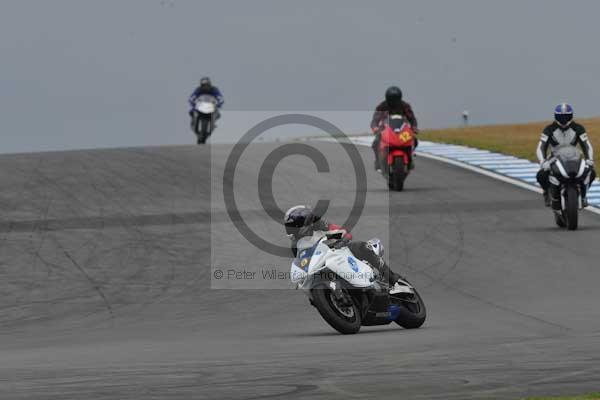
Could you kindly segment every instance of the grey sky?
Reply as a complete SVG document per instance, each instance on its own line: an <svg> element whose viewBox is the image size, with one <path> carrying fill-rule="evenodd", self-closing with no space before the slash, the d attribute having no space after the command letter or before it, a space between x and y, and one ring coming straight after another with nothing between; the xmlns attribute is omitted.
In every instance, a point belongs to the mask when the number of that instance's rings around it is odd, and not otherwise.
<svg viewBox="0 0 600 400"><path fill-rule="evenodd" d="M188 129L186 98L201 75L210 74L227 97L223 123L214 136L224 135L235 116L225 111L280 110L314 110L367 111L373 107L389 84L399 84L414 106L424 128L459 124L461 110L468 108L475 123L496 123L547 119L555 103L565 100L572 102L578 115L597 115L600 98L600 55L598 51L600 1L516 0L388 1L221 1L149 0L0 0L0 152L25 151L71 148L190 143L194 140ZM365 129L370 121L355 120L349 130Z"/></svg>

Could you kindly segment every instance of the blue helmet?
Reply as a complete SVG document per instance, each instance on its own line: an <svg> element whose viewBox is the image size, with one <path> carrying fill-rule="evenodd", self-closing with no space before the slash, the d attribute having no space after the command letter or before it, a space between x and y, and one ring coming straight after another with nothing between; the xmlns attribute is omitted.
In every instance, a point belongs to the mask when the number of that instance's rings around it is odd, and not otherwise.
<svg viewBox="0 0 600 400"><path fill-rule="evenodd" d="M554 111L555 120L560 126L564 128L568 127L571 123L573 119L573 108L569 104L565 103L560 103L562 104L557 105Z"/></svg>

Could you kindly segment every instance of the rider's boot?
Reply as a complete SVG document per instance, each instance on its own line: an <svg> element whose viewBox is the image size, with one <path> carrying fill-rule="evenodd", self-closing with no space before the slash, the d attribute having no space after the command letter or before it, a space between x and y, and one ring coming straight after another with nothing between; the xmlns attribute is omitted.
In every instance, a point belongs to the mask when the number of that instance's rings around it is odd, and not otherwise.
<svg viewBox="0 0 600 400"><path fill-rule="evenodd" d="M197 115L192 109L189 113L190 119L190 126L193 132L194 131L196 130Z"/></svg>
<svg viewBox="0 0 600 400"><path fill-rule="evenodd" d="M389 283L389 294L391 295L401 293L412 293L411 288L406 286L401 275L393 271L389 267L385 262L382 257L379 257L379 265L378 269L383 275Z"/></svg>
<svg viewBox="0 0 600 400"><path fill-rule="evenodd" d="M546 190L543 191L544 203L546 207L550 207L551 205L551 198L549 192Z"/></svg>
<svg viewBox="0 0 600 400"><path fill-rule="evenodd" d="M379 155L378 151L375 151L374 167L375 171L381 173L381 168L380 164Z"/></svg>
<svg viewBox="0 0 600 400"><path fill-rule="evenodd" d="M377 134L371 146L374 152L374 167L375 171L381 173L380 158L379 150L380 138L379 134Z"/></svg>
<svg viewBox="0 0 600 400"><path fill-rule="evenodd" d="M549 175L550 175L549 171L543 170L545 169L540 169L537 173L536 178L539 184L543 191L544 203L546 207L550 207L552 205L552 201L551 184L549 180Z"/></svg>
<svg viewBox="0 0 600 400"><path fill-rule="evenodd" d="M392 295L402 293L414 293L414 291L411 287L406 285L407 284L401 284L400 282L396 282L393 287L390 288L389 294Z"/></svg>
<svg viewBox="0 0 600 400"><path fill-rule="evenodd" d="M215 117L213 121L213 130L217 128L217 121L221 118L221 114L218 108L215 113Z"/></svg>
<svg viewBox="0 0 600 400"><path fill-rule="evenodd" d="M585 208L589 205L587 197L587 186L583 185L582 186L581 191L582 203L582 207Z"/></svg>
<svg viewBox="0 0 600 400"><path fill-rule="evenodd" d="M551 205L552 209L556 211L560 211L562 210L561 197L560 192L558 187L554 185L552 185L549 190L551 201Z"/></svg>

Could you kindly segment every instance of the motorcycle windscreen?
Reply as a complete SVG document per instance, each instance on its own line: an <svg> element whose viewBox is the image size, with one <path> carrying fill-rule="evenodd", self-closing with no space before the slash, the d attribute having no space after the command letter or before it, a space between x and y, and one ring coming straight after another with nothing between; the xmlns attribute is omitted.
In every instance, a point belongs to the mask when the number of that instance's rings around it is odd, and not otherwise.
<svg viewBox="0 0 600 400"><path fill-rule="evenodd" d="M297 282L301 280L308 274L308 270L313 256L320 242L314 243L308 238L301 238L296 245L298 249L297 255L295 259L293 260L291 268L291 278L292 282Z"/></svg>
<svg viewBox="0 0 600 400"><path fill-rule="evenodd" d="M554 151L554 156L557 158L565 172L568 177L573 178L577 177L580 173L582 160L582 155L578 149L573 146L562 146Z"/></svg>
<svg viewBox="0 0 600 400"><path fill-rule="evenodd" d="M216 110L216 100L214 96L208 95L200 95L196 101L196 107L195 105L196 110L202 114L213 114Z"/></svg>
<svg viewBox="0 0 600 400"><path fill-rule="evenodd" d="M399 115L391 115L389 118L389 125L392 130L397 133L402 131L405 125L407 125L407 122L403 116Z"/></svg>
<svg viewBox="0 0 600 400"><path fill-rule="evenodd" d="M196 100L197 103L200 102L214 103L216 104L217 102L215 97L211 95L207 94L202 94L204 95L200 95Z"/></svg>
<svg viewBox="0 0 600 400"><path fill-rule="evenodd" d="M389 119L389 127L391 131L392 140L389 136L388 138L390 145L398 147L407 146L412 145L413 137L414 133L410 124L406 120L403 116L397 115L392 115Z"/></svg>

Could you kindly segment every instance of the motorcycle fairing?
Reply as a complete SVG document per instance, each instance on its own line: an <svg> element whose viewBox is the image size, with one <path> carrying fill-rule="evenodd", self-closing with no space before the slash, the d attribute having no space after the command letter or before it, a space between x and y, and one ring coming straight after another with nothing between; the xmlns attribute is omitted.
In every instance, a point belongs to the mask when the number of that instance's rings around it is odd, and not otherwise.
<svg viewBox="0 0 600 400"><path fill-rule="evenodd" d="M367 264L355 257L348 248L341 248L343 249L330 250L330 254L325 260L324 266L339 277L347 282L354 287L363 288L372 286L375 279L375 276L372 268Z"/></svg>
<svg viewBox="0 0 600 400"><path fill-rule="evenodd" d="M379 151L387 157L387 164L392 165L395 158L402 157L405 165L408 165L410 161L410 154L414 145L414 132L411 126L401 116L391 115L388 124L386 124L381 134L380 150Z"/></svg>
<svg viewBox="0 0 600 400"><path fill-rule="evenodd" d="M329 251L329 247L321 242L327 238L323 237L318 238L314 237L306 237L299 240L297 244L298 250L297 257L293 260L292 265L291 276L292 282L297 283L303 280L308 274L313 273L318 266Z"/></svg>
<svg viewBox="0 0 600 400"><path fill-rule="evenodd" d="M216 104L217 102L215 97L210 95L202 95L195 101L195 109L202 114L213 114L217 108Z"/></svg>
<svg viewBox="0 0 600 400"><path fill-rule="evenodd" d="M335 249L331 249L323 243L326 237L319 238L316 243L312 244L314 238L310 237L300 239L297 244L298 248L298 255L292 263L291 270L291 279L293 283L302 284L309 275L317 275L320 271L327 270L357 288L363 288L372 286L375 279L375 275L372 268L367 264L355 257L348 248Z"/></svg>

